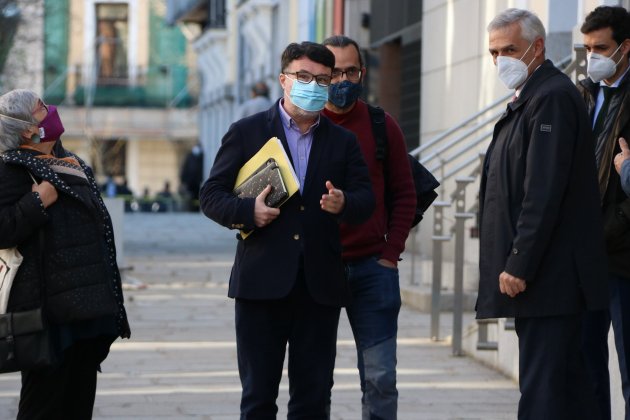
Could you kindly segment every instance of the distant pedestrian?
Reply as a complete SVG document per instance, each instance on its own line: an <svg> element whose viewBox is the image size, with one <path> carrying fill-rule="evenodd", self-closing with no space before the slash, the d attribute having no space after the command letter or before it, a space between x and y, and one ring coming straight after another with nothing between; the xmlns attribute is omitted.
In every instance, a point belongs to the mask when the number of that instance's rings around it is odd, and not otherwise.
<svg viewBox="0 0 630 420"><path fill-rule="evenodd" d="M605 252L591 128L585 106L575 85L545 57L545 30L538 17L526 10L509 9L496 16L488 26L490 51L500 79L508 89L514 89L515 97L497 123L484 161L480 192L480 276L476 318L514 317L519 349L519 382L521 394L518 410L518 420L591 420L599 418L594 394L580 350L583 311L605 309L608 305Z"/></svg>
<svg viewBox="0 0 630 420"><path fill-rule="evenodd" d="M118 185L115 181L112 175L108 175L106 181L103 185L102 187L102 191L104 192L106 197L111 198L115 197L118 193Z"/></svg>
<svg viewBox="0 0 630 420"><path fill-rule="evenodd" d="M157 197L162 198L172 198L173 196L170 185L170 181L165 181L164 184L163 189L161 190L157 193Z"/></svg>
<svg viewBox="0 0 630 420"><path fill-rule="evenodd" d="M251 87L251 97L242 104L237 115L237 119L241 119L259 112L268 110L272 103L269 98L269 89L265 82L258 82Z"/></svg>
<svg viewBox="0 0 630 420"><path fill-rule="evenodd" d="M252 231L248 237L238 241L234 265L231 272L228 295L235 299L235 314L238 366L242 386L241 419L274 419L277 413L276 401L287 348L290 398L288 405L288 419L328 419L340 308L349 302L346 272L341 256L339 223L361 223L369 217L374 207L374 200L368 172L355 136L319 114L326 102L335 60L333 53L318 43L289 44L282 55L280 81L284 96L265 112L237 121L224 136L209 177L201 189L200 200L203 213L226 228ZM238 170L272 137L278 137L292 160L301 188L279 208L266 207L265 200L271 189L269 185L257 198L239 198L233 192Z"/></svg>
<svg viewBox="0 0 630 420"><path fill-rule="evenodd" d="M189 201L189 208L194 211L199 210L199 192L201 184L203 180L203 165L204 155L200 144L196 144L187 155L182 166L180 174L180 181L186 196Z"/></svg>
<svg viewBox="0 0 630 420"><path fill-rule="evenodd" d="M152 205L152 211L163 212L165 211L168 212L175 210L175 198L172 191L170 186L170 182L168 180L164 182L163 189L157 193L155 201Z"/></svg>
<svg viewBox="0 0 630 420"><path fill-rule="evenodd" d="M118 195L126 196L127 197L131 198L134 196L133 191L129 188L128 184L128 180L124 177L122 182L118 187Z"/></svg>

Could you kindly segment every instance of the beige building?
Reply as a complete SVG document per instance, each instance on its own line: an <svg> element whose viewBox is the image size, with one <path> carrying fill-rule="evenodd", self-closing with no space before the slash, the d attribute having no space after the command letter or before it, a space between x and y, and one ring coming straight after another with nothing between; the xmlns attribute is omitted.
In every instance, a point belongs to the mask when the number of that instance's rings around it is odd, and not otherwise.
<svg viewBox="0 0 630 420"><path fill-rule="evenodd" d="M119 182L126 179L131 190L139 196L146 188L152 196L162 189L168 180L172 191L177 191L182 160L198 140L196 63L186 38L180 28L167 26L164 19L166 11L165 0L69 0L39 1L17 0L22 18L4 71L3 90L26 86L41 94L47 103L58 105L66 130L62 138L65 146L90 162L101 182L110 173Z"/></svg>

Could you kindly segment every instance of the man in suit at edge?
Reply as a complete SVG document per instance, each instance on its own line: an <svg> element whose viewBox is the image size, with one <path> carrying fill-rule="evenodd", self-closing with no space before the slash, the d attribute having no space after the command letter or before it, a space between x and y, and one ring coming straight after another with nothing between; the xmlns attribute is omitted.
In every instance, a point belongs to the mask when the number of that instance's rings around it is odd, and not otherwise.
<svg viewBox="0 0 630 420"><path fill-rule="evenodd" d="M574 84L545 57L545 29L537 16L526 10L509 9L497 15L488 26L489 49L501 80L510 89L515 89L515 97L495 126L493 137L485 159L480 188L480 276L476 318L514 317L519 347L519 380L521 395L518 410L518 419L589 419L599 419L593 390L588 380L580 350L581 316L585 309L605 309L608 303L608 292L605 281L606 265L592 135L585 107Z"/></svg>
<svg viewBox="0 0 630 420"><path fill-rule="evenodd" d="M595 136L595 156L597 167L609 271L606 275L610 289L610 310L590 311L584 315L583 347L587 368L595 385L596 392L603 419L611 419L611 413L608 340L609 329L612 322L619 365L625 409L625 418L630 420L630 317L630 200L623 190L621 180L614 166L615 155L621 151L619 143L623 137L630 138L630 15L624 7L600 6L587 15L581 29L584 36L584 45L588 53L587 78L579 82L578 88L581 92L589 113L588 122L592 125Z"/></svg>
<svg viewBox="0 0 630 420"><path fill-rule="evenodd" d="M336 352L336 336L341 307L347 304L349 296L345 269L341 257L339 223L361 223L370 216L375 205L368 172L355 136L350 132L334 124L319 114L326 102L335 56L324 46L309 42L291 43L283 53L279 78L284 94L270 109L238 121L232 125L223 139L209 177L201 189L200 205L205 215L223 226L254 231L245 240L239 240L231 275L228 295L235 299L235 318L239 373L242 385L241 419L275 418L277 411L276 402L287 342L289 346L289 365L290 399L288 405L288 418L325 419L329 417L331 381ZM267 207L263 201L270 190L269 186L255 199L239 199L232 192L237 174L242 165L273 136L280 138L300 181L300 190L278 209Z"/></svg>

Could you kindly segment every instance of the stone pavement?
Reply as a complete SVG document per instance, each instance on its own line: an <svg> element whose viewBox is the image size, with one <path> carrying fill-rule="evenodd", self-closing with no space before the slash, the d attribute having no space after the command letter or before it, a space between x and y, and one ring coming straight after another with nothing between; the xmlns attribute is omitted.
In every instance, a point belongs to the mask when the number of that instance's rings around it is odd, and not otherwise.
<svg viewBox="0 0 630 420"><path fill-rule="evenodd" d="M94 413L94 419L209 419L216 420L239 419L240 384L238 377L233 320L233 302L225 296L236 241L233 233L196 214L126 214L124 220L125 265L134 267L127 276L146 284L146 289L126 290L126 303L132 330L132 340L120 340L115 343L100 375ZM514 419L518 400L517 384L468 358L452 357L448 341L435 343L429 340L429 315L403 307L400 318L398 365L399 420L494 419ZM343 313L339 330L338 354L334 378L332 419L360 419L360 394L354 346L347 319ZM15 418L20 386L18 374L0 375L0 420ZM280 418L286 418L288 386L285 373L278 400ZM441 317L443 337L450 334L451 318L445 314Z"/></svg>

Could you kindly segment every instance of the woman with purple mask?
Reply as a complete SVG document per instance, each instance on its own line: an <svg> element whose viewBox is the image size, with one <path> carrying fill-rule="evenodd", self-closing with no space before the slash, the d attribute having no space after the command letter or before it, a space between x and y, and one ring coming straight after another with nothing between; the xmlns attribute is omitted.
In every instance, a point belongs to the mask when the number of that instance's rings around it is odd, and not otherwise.
<svg viewBox="0 0 630 420"><path fill-rule="evenodd" d="M57 361L53 366L21 372L22 380L18 419L55 418L91 419L96 391L96 377L113 341L118 337L129 338L130 331L124 306L120 275L117 265L111 220L102 200L91 169L77 156L63 148L60 137L65 131L56 107L45 104L33 91L14 90L0 96L0 248L17 247L24 258L12 285L7 312L19 312L43 307L39 290L45 290L45 315Z"/></svg>

